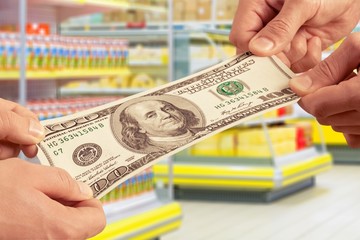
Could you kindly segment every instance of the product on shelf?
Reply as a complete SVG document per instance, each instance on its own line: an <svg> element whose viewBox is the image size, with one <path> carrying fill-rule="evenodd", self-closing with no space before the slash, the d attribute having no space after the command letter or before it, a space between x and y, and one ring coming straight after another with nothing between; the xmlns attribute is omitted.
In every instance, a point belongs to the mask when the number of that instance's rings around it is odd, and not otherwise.
<svg viewBox="0 0 360 240"><path fill-rule="evenodd" d="M27 36L27 47L26 51L27 63L27 70L35 70L48 71L59 70L78 70L101 69L117 69L128 65L128 41L123 39L93 38L88 38L68 37L53 35L39 35L33 34ZM0 33L0 69L9 70L19 70L19 35L14 33L6 33Z"/></svg>
<svg viewBox="0 0 360 240"><path fill-rule="evenodd" d="M15 70L19 68L18 55L19 51L19 47L18 41L19 43L18 35L13 33L0 33L0 47L1 51L0 62L0 69L3 70Z"/></svg>
<svg viewBox="0 0 360 240"><path fill-rule="evenodd" d="M167 0L141 0L137 1L131 0L128 1L124 0L117 1L111 0L107 0L107 1L116 3L129 4L130 8L119 9L103 13L99 13L77 17L72 18L66 21L65 24L81 24L85 25L102 23L121 22L127 23L126 26L129 27L145 27L147 22L154 22L158 21L163 22L167 20L167 11L151 11L151 9L157 8L160 10L165 9L167 4Z"/></svg>
<svg viewBox="0 0 360 240"><path fill-rule="evenodd" d="M161 47L163 46L158 46L154 47L153 45L149 46L147 46L143 44L138 44L135 46L130 48L129 51L129 65L162 65L167 64L167 57L168 55L167 48Z"/></svg>
<svg viewBox="0 0 360 240"><path fill-rule="evenodd" d="M225 1L218 1L217 4L217 8L216 19L219 20L232 20L233 16L235 16L236 8L237 10L238 1L227 0Z"/></svg>
<svg viewBox="0 0 360 240"><path fill-rule="evenodd" d="M131 80L130 87L135 88L150 88L155 87L155 81L152 77L147 74L143 73L144 74L138 74L134 76L133 77Z"/></svg>
<svg viewBox="0 0 360 240"><path fill-rule="evenodd" d="M276 120L278 118L282 117L291 116L292 115L294 111L293 106L286 106L278 109L274 110L264 113L261 117L253 118L252 121L258 121L264 119Z"/></svg>
<svg viewBox="0 0 360 240"><path fill-rule="evenodd" d="M45 23L28 23L26 26L26 33L29 34L49 35L50 33L50 25Z"/></svg>
<svg viewBox="0 0 360 240"><path fill-rule="evenodd" d="M74 98L54 99L50 99L30 100L27 104L27 108L39 116L39 120L44 120L63 116L71 114L91 108L105 104L120 99L118 97L107 96L109 97L92 97Z"/></svg>
<svg viewBox="0 0 360 240"><path fill-rule="evenodd" d="M123 183L119 185L100 199L103 204L109 203L134 197L150 191L154 191L154 176L152 168L150 168L129 179Z"/></svg>
<svg viewBox="0 0 360 240"><path fill-rule="evenodd" d="M296 124L288 125L272 126L268 128L269 137L271 142L268 142L266 134L263 128L259 127L245 128L233 128L218 134L191 147L190 152L192 155L203 156L235 157L259 157L257 158L271 157L270 144L276 156L286 155L311 146L313 145L312 138L312 127L310 123L306 122L300 122Z"/></svg>
<svg viewBox="0 0 360 240"><path fill-rule="evenodd" d="M193 21L198 20L203 21L207 21L211 20L212 16L211 17L212 11L212 7L216 7L216 20L232 20L236 10L237 6L237 1L230 0L220 1L217 2L217 6L212 6L212 0L178 0L174 2L173 10L174 9L173 15L175 21Z"/></svg>
<svg viewBox="0 0 360 240"><path fill-rule="evenodd" d="M104 77L99 79L93 80L74 80L67 83L61 89L73 90L75 93L77 89L82 89L80 90L87 89L89 90L93 89L101 91L101 89L146 89L151 88L165 84L167 81L159 77L153 77L147 74L144 73L134 74L133 75L125 74L114 76Z"/></svg>

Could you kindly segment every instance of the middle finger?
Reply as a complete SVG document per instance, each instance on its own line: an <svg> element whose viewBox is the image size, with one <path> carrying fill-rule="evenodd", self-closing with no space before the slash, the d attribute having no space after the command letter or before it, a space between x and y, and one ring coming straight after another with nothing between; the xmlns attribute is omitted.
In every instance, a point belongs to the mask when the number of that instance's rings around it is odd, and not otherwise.
<svg viewBox="0 0 360 240"><path fill-rule="evenodd" d="M354 111L349 111L333 115L329 116L325 118L317 118L318 122L323 125L340 126L359 126L360 128L360 120L359 122L360 116L360 112L353 110Z"/></svg>

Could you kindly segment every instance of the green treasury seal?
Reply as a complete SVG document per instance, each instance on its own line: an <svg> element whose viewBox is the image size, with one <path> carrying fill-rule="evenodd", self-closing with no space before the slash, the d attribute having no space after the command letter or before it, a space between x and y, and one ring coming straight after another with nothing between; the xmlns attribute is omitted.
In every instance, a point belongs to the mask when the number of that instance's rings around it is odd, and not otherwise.
<svg viewBox="0 0 360 240"><path fill-rule="evenodd" d="M236 81L228 81L221 84L217 87L217 91L219 94L227 96L236 95L243 91L244 87L242 84Z"/></svg>

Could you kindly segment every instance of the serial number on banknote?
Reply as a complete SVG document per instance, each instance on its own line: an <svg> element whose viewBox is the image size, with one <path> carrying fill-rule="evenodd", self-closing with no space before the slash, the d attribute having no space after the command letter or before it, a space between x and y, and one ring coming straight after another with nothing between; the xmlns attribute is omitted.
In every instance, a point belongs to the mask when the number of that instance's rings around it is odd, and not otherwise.
<svg viewBox="0 0 360 240"><path fill-rule="evenodd" d="M78 131L50 140L44 141L47 145L49 149L53 149L52 153L55 157L56 156L63 154L63 150L61 146L69 142L77 139L80 138L85 135L101 130L104 126L104 124L100 123L96 124L83 129L77 130Z"/></svg>

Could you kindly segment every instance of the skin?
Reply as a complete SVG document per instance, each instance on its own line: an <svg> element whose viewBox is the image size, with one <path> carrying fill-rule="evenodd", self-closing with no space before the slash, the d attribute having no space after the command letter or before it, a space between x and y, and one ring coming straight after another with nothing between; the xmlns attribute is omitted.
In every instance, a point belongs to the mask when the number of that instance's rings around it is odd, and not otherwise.
<svg viewBox="0 0 360 240"><path fill-rule="evenodd" d="M298 95L302 97L299 103L302 108L317 118L318 122L323 125L330 125L335 131L343 133L349 146L354 147L360 147L360 96L359 92L360 86L360 75L353 73L354 69L358 68L360 63L360 33L352 33L333 54L311 70L290 81L290 86Z"/></svg>
<svg viewBox="0 0 360 240"><path fill-rule="evenodd" d="M104 212L100 201L92 197L92 191L86 184L75 181L65 170L29 163L23 160L16 158L21 150L29 157L34 157L37 153L36 144L41 141L44 136L44 130L34 114L17 104L0 98L0 190L1 194L0 203L0 239L85 239L93 236L102 231L106 223Z"/></svg>
<svg viewBox="0 0 360 240"><path fill-rule="evenodd" d="M21 150L22 150L27 157L32 157L36 156L37 152L37 148L35 144L41 141L44 136L45 132L43 128L40 124L36 115L27 109L13 102L5 100L0 98L0 159L4 159L18 156Z"/></svg>
<svg viewBox="0 0 360 240"><path fill-rule="evenodd" d="M310 69L320 62L321 58L321 51L349 34L359 21L360 15L360 1L356 0L250 0L239 0L238 9L233 21L232 30L230 34L230 40L237 48L238 53L250 50L255 54L261 56L270 56L275 54L283 60L294 72L302 72ZM266 41L259 39L268 39Z"/></svg>
<svg viewBox="0 0 360 240"><path fill-rule="evenodd" d="M149 135L147 136L165 137L177 135L187 132L185 124L186 120L182 114L171 106L159 101L152 100L152 101L141 102L134 104L127 109L128 113L138 122L141 127L141 132Z"/></svg>
<svg viewBox="0 0 360 240"><path fill-rule="evenodd" d="M0 239L85 239L95 235L101 231L105 225L105 217L103 212L101 203L96 199L92 198L88 191L82 192L81 189L87 185L80 185L75 181L71 177L68 173L61 169L32 164L16 158L12 158L0 161L0 187L1 191L0 206L1 213L0 218L1 231L0 232Z"/></svg>
<svg viewBox="0 0 360 240"><path fill-rule="evenodd" d="M293 91L303 98L299 103L302 108L314 116L322 125L330 125L336 131L343 133L350 147L360 147L360 127L358 123L360 117L359 76L353 73L354 69L358 68L360 57L359 53L360 49L359 45L360 41L358 33L349 35L360 19L360 1L355 0L239 0L238 10L234 20L229 40L236 46L239 53L249 50L260 56L267 56L276 55L296 72L305 72L299 76L291 80L289 84ZM347 36L348 37L339 49L321 63L321 51L338 41Z"/></svg>

